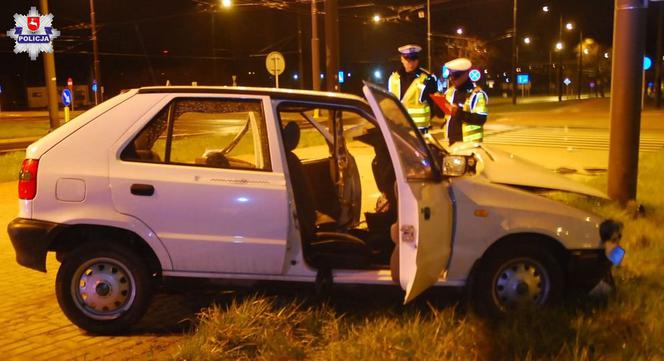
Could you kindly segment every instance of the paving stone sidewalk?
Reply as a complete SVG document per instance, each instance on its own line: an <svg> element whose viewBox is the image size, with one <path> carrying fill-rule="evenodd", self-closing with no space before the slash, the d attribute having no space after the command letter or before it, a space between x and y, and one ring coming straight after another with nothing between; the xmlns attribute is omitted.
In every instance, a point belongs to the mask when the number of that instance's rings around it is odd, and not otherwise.
<svg viewBox="0 0 664 361"><path fill-rule="evenodd" d="M197 297L180 293L163 293L156 296L147 315L130 334L110 337L90 335L71 324L61 311L57 303L54 287L55 279L59 264L53 255L49 255L46 274L19 266L15 260L15 254L6 231L6 226L17 213L16 182L0 183L0 296L0 360L160 360L168 358L176 352L177 343L189 329L199 310L212 301L205 296Z"/></svg>

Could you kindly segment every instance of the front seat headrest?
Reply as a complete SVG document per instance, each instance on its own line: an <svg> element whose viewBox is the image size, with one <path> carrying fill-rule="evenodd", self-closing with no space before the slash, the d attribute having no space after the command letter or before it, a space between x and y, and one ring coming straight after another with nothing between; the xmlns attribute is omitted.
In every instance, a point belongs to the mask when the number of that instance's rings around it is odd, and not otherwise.
<svg viewBox="0 0 664 361"><path fill-rule="evenodd" d="M294 150L297 146L299 142L300 136L300 129L296 122L290 121L282 130L285 149L289 152Z"/></svg>

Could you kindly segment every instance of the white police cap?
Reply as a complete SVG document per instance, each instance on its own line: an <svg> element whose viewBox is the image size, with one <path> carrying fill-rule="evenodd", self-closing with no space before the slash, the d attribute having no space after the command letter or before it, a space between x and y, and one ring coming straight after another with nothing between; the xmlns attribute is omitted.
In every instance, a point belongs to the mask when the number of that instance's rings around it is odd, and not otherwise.
<svg viewBox="0 0 664 361"><path fill-rule="evenodd" d="M445 63L444 66L451 72L462 72L470 70L472 66L472 64L470 60L466 58L458 58Z"/></svg>
<svg viewBox="0 0 664 361"><path fill-rule="evenodd" d="M422 49L422 47L418 45L414 44L408 44L398 48L399 53L400 53L405 56L416 56Z"/></svg>

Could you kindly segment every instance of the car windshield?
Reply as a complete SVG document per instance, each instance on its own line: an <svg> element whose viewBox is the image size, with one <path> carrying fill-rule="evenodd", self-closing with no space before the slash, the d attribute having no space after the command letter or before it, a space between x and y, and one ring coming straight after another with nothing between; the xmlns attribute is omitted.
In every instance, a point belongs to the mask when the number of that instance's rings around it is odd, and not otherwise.
<svg viewBox="0 0 664 361"><path fill-rule="evenodd" d="M390 133L396 146L407 179L412 180L433 180L437 179L436 165L424 140L407 113L397 99L391 95L371 85L369 88L379 107L390 129Z"/></svg>

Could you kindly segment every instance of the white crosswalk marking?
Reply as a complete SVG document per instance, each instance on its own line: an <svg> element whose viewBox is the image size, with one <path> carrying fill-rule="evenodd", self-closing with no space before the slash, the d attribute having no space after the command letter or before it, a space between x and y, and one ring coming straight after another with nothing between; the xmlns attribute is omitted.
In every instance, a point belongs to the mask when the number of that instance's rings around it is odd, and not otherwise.
<svg viewBox="0 0 664 361"><path fill-rule="evenodd" d="M538 147L570 149L599 150L609 150L609 129L574 128L540 127L489 127L485 131L485 135L484 142L488 144ZM640 151L644 152L655 151L664 149L664 132L658 131L646 131L641 133L640 140Z"/></svg>

